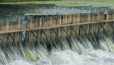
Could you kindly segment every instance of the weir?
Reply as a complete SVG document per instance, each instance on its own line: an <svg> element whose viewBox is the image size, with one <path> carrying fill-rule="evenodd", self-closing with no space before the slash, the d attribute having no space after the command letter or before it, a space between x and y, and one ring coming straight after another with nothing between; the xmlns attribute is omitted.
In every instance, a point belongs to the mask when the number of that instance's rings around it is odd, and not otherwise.
<svg viewBox="0 0 114 65"><path fill-rule="evenodd" d="M79 36L83 34L86 35L91 35L95 34L98 35L100 33L105 31L105 32L109 33L109 32L113 33L114 32L113 28L114 30L114 14L113 12L109 12L106 14L105 14L101 12L97 13L88 13L72 14L64 14L50 15L28 14L25 15L26 17L25 21L18 19L20 20L12 21L8 21L2 24L1 23L0 30L1 28L0 32L0 36L1 44L12 43L17 43L23 39L21 38L25 38L24 41L29 41L29 43L32 42L36 42L36 40L40 40L38 41L42 42L46 40L48 41L49 40L57 38L65 39L67 37L75 36ZM42 40L41 41L41 36L44 39ZM99 29L102 28L103 30Z"/></svg>
<svg viewBox="0 0 114 65"><path fill-rule="evenodd" d="M113 51L114 50L114 46L110 46L109 44L106 44L104 45L100 42L107 38L112 40L104 42L111 42L113 45L114 37L114 12L109 12L105 13L101 12L94 12L96 13L91 13L65 14L46 15L32 14L26 14L25 16L25 20L21 20L19 19L15 21L8 21L0 25L0 44L1 48L5 49L6 51L14 46L18 47L20 51L20 56L21 54L24 58L28 58L29 57L29 60L36 60L36 58L40 59L42 56L41 54L37 55L36 51L35 53L34 51L32 55L28 50L31 50L27 48L29 47L33 49L37 47L40 47L40 50L43 50L45 55L43 56L49 56L48 53L49 52L55 48L59 49L58 50L62 48L64 50L69 48L70 49L78 51L76 52L80 54L81 54L84 49L82 49L83 45L85 48L89 48L92 46L96 49L103 47L102 48L109 51ZM29 55L27 55L26 52L29 53L31 54ZM4 63L6 63L2 60L1 62ZM39 53L41 52L39 51L35 50ZM29 56L33 56L32 58L30 57ZM22 50L23 48L24 46L24 50ZM7 57L7 54L6 55ZM34 57L35 56L37 57Z"/></svg>

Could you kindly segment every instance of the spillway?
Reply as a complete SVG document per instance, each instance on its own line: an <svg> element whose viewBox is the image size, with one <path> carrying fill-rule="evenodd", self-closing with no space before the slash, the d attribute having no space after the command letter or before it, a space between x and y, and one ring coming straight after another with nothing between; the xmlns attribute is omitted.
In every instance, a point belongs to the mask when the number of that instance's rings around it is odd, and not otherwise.
<svg viewBox="0 0 114 65"><path fill-rule="evenodd" d="M90 64L97 65L95 64L102 65L113 65L114 63L114 45L113 41L114 41L110 36L107 36L103 35L101 39L92 41L88 38L85 36L84 36L81 38L77 39L76 37L72 37L71 39L71 43L68 42L68 40L61 40L61 43L56 44L55 48L54 46L51 50L49 50L44 46L41 44L40 44L36 46L25 46L25 47L21 44L20 43L19 47L15 46L10 47L10 49L8 49L8 50L1 47L0 50L0 61L1 65L17 65L15 64L20 65L92 65ZM93 43L95 44L98 40L100 44L98 48L97 45L93 45Z"/></svg>
<svg viewBox="0 0 114 65"><path fill-rule="evenodd" d="M63 15L65 14L59 15L60 14L52 15L41 15L27 14L27 16L33 16L33 19L28 20L27 22L28 22L26 26L25 27L21 26L26 24L21 21L22 20L17 20L19 21L13 24L12 24L9 22L5 22L7 23L2 26L1 25L0 36L0 65L114 65L114 19L114 15L112 12L107 14L100 13L96 13L76 14L71 14Z"/></svg>

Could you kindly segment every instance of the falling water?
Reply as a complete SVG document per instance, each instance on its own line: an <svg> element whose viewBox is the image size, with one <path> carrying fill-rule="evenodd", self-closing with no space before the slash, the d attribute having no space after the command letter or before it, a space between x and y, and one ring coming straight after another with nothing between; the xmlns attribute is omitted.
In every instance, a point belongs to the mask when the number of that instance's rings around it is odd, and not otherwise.
<svg viewBox="0 0 114 65"><path fill-rule="evenodd" d="M90 41L90 39L88 37L84 36L79 38L73 37L71 37L71 43L67 43L69 42L66 40L62 40L60 44L59 42L58 45L57 45L50 50L52 51L48 51L48 49L41 44L39 43L36 47L24 46L21 44L18 45L20 46L11 46L9 50L1 47L0 50L0 65L114 65L114 41L113 43L114 39L109 36L107 36L103 35L101 39L97 40L99 41L99 45L98 48L96 44L96 47L93 45L94 41ZM61 44L62 42L62 46Z"/></svg>

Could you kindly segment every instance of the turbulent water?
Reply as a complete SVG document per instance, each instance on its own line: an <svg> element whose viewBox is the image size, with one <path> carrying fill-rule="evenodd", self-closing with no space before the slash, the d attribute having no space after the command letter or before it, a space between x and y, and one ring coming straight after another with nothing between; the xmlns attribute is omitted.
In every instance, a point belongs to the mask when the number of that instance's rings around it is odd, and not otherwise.
<svg viewBox="0 0 114 65"><path fill-rule="evenodd" d="M72 42L71 41L71 45L70 47L67 41L68 40L62 40L62 46L60 45L59 44L52 48L51 52L48 51L45 47L40 44L36 47L31 47L33 48L27 47L29 46L23 47L20 43L20 46L19 47L13 46L9 49L11 50L2 49L1 47L0 54L0 60L1 64L0 65L114 65L114 44L113 40L114 41L111 37L107 36L107 37L104 36L103 38L99 40L99 48L95 48L93 45L94 42L91 42L88 38L84 37L79 40L77 38L73 37L71 38Z"/></svg>
<svg viewBox="0 0 114 65"><path fill-rule="evenodd" d="M87 50L80 55L74 52L75 51L68 50L62 51L54 52L47 58L45 58L35 62L36 63L31 63L26 61L22 59L13 60L9 63L6 64L9 65L114 65L114 53L113 52L109 52L111 53L101 50L91 50L89 49Z"/></svg>

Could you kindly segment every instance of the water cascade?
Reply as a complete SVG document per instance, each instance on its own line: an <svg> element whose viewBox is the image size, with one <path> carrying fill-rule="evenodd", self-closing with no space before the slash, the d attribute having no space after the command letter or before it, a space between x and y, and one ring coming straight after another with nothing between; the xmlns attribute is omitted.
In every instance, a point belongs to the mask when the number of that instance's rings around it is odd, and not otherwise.
<svg viewBox="0 0 114 65"><path fill-rule="evenodd" d="M6 40L7 38L7 42L11 42L9 43L4 42L4 43L5 44L1 43L0 50L0 65L114 65L114 29L114 23L112 22L110 23L105 23L87 24L83 25L69 26L52 29L41 29L37 31L28 31L25 33L24 39L21 38L23 31L20 36L19 38L17 34L21 34L17 32L15 34L9 33L5 36L4 34L4 38L3 40L1 36L0 38L1 42ZM11 39L13 35L14 37L15 38ZM41 22L41 19L37 19L40 20ZM9 35L9 37L6 36ZM13 44L12 42L13 40ZM22 41L19 41L20 40Z"/></svg>

